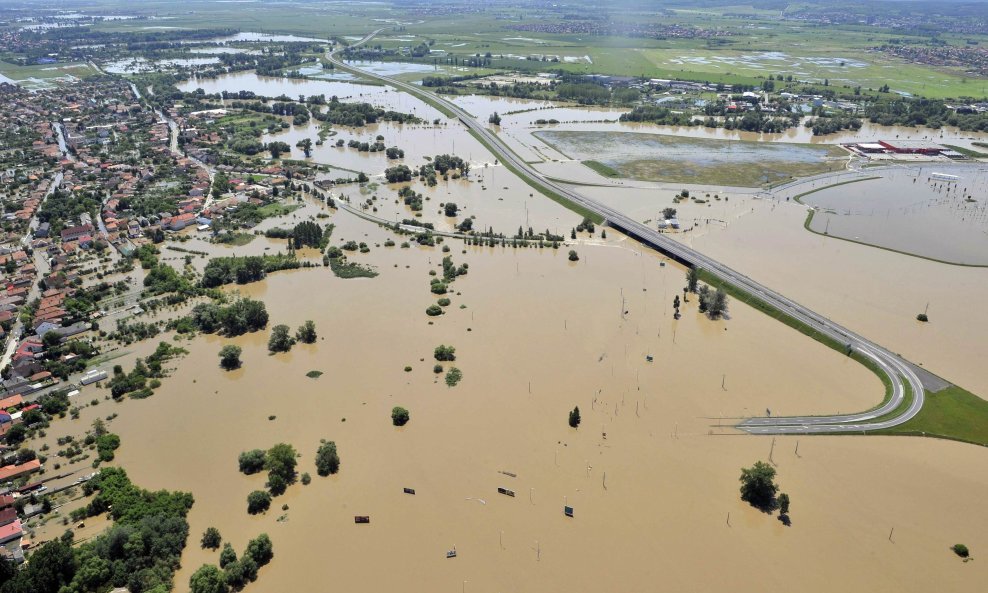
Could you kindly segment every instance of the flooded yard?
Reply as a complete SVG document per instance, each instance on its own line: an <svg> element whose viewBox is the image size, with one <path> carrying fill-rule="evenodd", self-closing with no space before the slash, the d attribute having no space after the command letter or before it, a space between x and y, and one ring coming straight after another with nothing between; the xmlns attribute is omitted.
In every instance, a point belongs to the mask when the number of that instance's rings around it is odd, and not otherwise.
<svg viewBox="0 0 988 593"><path fill-rule="evenodd" d="M928 166L919 168L896 168L881 173L879 178L822 189L804 196L801 201L817 209L809 227L816 232L952 263L988 266L988 171L977 166L960 167ZM955 175L956 181L939 180L930 176L938 172Z"/></svg>

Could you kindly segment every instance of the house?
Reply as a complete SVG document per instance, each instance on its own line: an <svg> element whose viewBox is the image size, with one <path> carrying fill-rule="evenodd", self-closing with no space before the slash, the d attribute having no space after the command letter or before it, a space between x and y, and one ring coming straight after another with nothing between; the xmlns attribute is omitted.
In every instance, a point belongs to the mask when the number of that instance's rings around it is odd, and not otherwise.
<svg viewBox="0 0 988 593"><path fill-rule="evenodd" d="M29 474L41 469L41 464L38 459L34 459L23 464L17 465L11 465L0 467L0 482L4 482L10 480L19 476Z"/></svg>
<svg viewBox="0 0 988 593"><path fill-rule="evenodd" d="M23 534L22 526L19 520L15 519L12 523L0 527L0 545L20 538Z"/></svg>
<svg viewBox="0 0 988 593"><path fill-rule="evenodd" d="M94 230L92 224L85 224L76 226L65 229L61 232L61 238L63 242L74 241L91 234Z"/></svg>
<svg viewBox="0 0 988 593"><path fill-rule="evenodd" d="M172 217L164 226L168 229L174 231L178 231L183 229L189 225L196 223L196 218L195 214L190 212L182 214Z"/></svg>

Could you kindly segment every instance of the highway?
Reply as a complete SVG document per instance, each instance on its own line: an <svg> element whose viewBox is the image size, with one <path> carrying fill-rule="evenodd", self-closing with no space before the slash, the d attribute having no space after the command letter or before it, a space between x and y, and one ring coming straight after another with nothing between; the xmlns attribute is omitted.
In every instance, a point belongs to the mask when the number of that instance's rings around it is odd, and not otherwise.
<svg viewBox="0 0 988 593"><path fill-rule="evenodd" d="M924 387L911 365L883 347L778 293L719 262L629 217L608 205L586 197L571 188L548 179L518 156L493 132L457 105L416 85L349 66L335 55L341 50L336 48L327 58L334 66L386 84L420 98L426 98L453 114L475 135L486 143L496 156L533 184L558 195L602 217L607 224L689 266L702 269L724 282L742 290L811 328L871 360L888 379L892 389L891 397L879 407L866 412L827 416L763 417L745 419L736 425L738 429L754 434L818 434L860 432L889 428L904 423L918 413L924 403ZM378 29L349 47L364 44L382 30ZM909 406L903 405L909 399Z"/></svg>

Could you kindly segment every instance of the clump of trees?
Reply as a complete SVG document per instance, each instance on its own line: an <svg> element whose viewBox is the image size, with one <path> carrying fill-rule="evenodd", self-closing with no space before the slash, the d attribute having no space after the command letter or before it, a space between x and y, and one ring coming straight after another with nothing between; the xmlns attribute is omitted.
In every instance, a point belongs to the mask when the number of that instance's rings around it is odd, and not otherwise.
<svg viewBox="0 0 988 593"><path fill-rule="evenodd" d="M339 470L340 460L337 452L337 448L334 441L327 441L323 439L317 452L316 457L316 464L317 474L324 477L332 474L336 474Z"/></svg>
<svg viewBox="0 0 988 593"><path fill-rule="evenodd" d="M233 337L262 329L267 326L269 317L264 302L245 298L224 306L216 303L201 303L193 307L190 316L176 321L168 327L175 327L180 333L186 333L198 330L204 333L222 333L228 336Z"/></svg>
<svg viewBox="0 0 988 593"><path fill-rule="evenodd" d="M408 422L410 418L408 410L404 408L399 406L395 406L392 410L391 416L392 420L394 426L404 426Z"/></svg>
<svg viewBox="0 0 988 593"><path fill-rule="evenodd" d="M261 280L269 273L280 270L300 268L302 264L291 254L285 254L238 257L218 257L210 259L204 270L201 282L204 288L213 288L232 283L245 284ZM320 242L323 235L320 229Z"/></svg>
<svg viewBox="0 0 988 593"><path fill-rule="evenodd" d="M726 292L722 289L711 290L708 286L704 285L698 290L699 298L699 311L705 313L711 318L715 319L726 313L728 306L728 298Z"/></svg>
<svg viewBox="0 0 988 593"><path fill-rule="evenodd" d="M191 593L226 593L231 590L238 591L258 578L258 569L271 561L273 557L273 545L267 534L262 534L249 542L241 558L237 559L236 551L227 543L220 555L219 568L214 565L204 564L190 577L189 585Z"/></svg>
<svg viewBox="0 0 988 593"><path fill-rule="evenodd" d="M220 363L221 368L228 371L240 368L242 362L240 358L242 350L239 346L231 345L226 345L219 351Z"/></svg>
<svg viewBox="0 0 988 593"><path fill-rule="evenodd" d="M383 172L388 183L394 183L411 181L413 177L411 169L407 166L403 164L388 168Z"/></svg>
<svg viewBox="0 0 988 593"><path fill-rule="evenodd" d="M439 345L434 349L434 358L438 361L456 361L455 350L455 346Z"/></svg>
<svg viewBox="0 0 988 593"><path fill-rule="evenodd" d="M76 522L91 516L109 513L115 524L99 535L73 547L73 533L69 531L61 537L42 544L31 554L31 561L18 570L4 559L0 559L3 593L54 593L58 591L105 591L123 585L142 591L168 591L187 540L189 529L186 516L193 503L192 494L161 490L151 493L132 484L123 468L104 468L82 487L83 494L92 497L89 503L71 512L71 519Z"/></svg>
<svg viewBox="0 0 988 593"><path fill-rule="evenodd" d="M289 484L294 484L297 452L290 444L278 443L266 451L257 449L241 453L238 459L240 471L248 475L258 473L263 470L268 470L268 487L271 493L276 496L282 494Z"/></svg>

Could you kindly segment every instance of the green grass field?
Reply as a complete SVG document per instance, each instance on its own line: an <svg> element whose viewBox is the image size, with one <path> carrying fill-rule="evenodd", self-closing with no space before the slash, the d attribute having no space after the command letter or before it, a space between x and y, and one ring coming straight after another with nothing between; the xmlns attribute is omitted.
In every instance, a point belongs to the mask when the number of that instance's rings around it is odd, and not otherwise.
<svg viewBox="0 0 988 593"><path fill-rule="evenodd" d="M923 408L914 418L899 426L879 432L880 434L899 435L926 436L955 440L988 446L988 402L958 386L951 386L936 393L927 391Z"/></svg>
<svg viewBox="0 0 988 593"><path fill-rule="evenodd" d="M421 12L406 12L400 5L370 4L303 3L287 7L260 3L218 3L193 0L179 5L159 0L135 4L114 0L97 0L92 3L106 13L116 9L156 16L162 21L107 21L96 25L97 29L140 31L166 22L168 27L185 28L228 27L246 31L294 34L324 38L337 36L355 39L379 27L384 29L374 43L386 48L405 47L432 40L434 49L441 49L463 58L480 53L506 57L494 60L494 67L530 71L557 69L572 72L705 80L728 83L758 84L770 74L792 74L801 80L830 80L831 85L872 88L888 83L893 89L935 98L988 95L986 79L967 76L958 69L917 65L866 50L893 41L927 43L928 35L861 26L827 26L806 22L777 20L778 13L744 6L678 9L666 14L652 9L628 9L631 20L723 30L727 35L715 38L633 38L549 33L508 29L512 24L538 22L562 22L563 8L506 6L496 11L469 13L438 9L431 16L423 17ZM969 41L988 43L988 35L942 35L938 38L961 47ZM559 56L559 63L521 60L528 55Z"/></svg>

